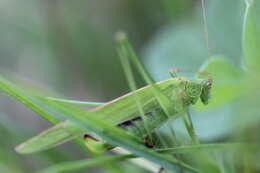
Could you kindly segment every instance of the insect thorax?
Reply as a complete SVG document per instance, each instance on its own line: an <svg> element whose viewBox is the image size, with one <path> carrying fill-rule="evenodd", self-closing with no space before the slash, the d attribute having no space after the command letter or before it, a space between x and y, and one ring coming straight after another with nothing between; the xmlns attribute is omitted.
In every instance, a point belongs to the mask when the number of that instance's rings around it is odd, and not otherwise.
<svg viewBox="0 0 260 173"><path fill-rule="evenodd" d="M201 94L202 90L202 88L201 81L197 80L190 80L192 81L188 81L185 86L185 92L188 98L189 98L189 102L192 104L195 104L199 98Z"/></svg>
<svg viewBox="0 0 260 173"><path fill-rule="evenodd" d="M210 94L212 85L212 81L208 79L199 79L195 80L192 80L187 82L185 88L185 92L188 97L189 97L190 101L191 104L195 104L198 100L200 98L203 104L208 104L208 102L210 98Z"/></svg>

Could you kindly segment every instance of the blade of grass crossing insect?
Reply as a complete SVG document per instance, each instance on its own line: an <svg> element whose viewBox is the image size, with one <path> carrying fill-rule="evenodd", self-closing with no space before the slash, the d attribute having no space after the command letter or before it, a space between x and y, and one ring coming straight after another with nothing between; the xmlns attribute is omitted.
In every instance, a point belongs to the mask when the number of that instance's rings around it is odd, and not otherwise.
<svg viewBox="0 0 260 173"><path fill-rule="evenodd" d="M116 38L119 46L120 45L122 50L123 48L126 52L126 55L128 55L133 64L137 67L142 76L145 80L147 84L151 85L151 89L157 100L160 105L168 118L169 118L175 113L173 107L169 98L165 95L162 92L156 84L155 86L155 82L154 80L142 63L140 61L132 47L127 39L126 35L122 32L118 32L116 36ZM164 146L167 146L166 142L164 140L160 141L162 142ZM171 126L170 128L173 132L174 131ZM175 141L174 135L172 135L172 137Z"/></svg>
<svg viewBox="0 0 260 173"><path fill-rule="evenodd" d="M90 159L77 161L67 162L61 163L45 169L41 171L37 172L40 173L55 173L67 171L74 171L85 168L99 165L107 163L116 161L120 161L132 158L134 157L134 155L128 154L128 155L110 156L103 156L102 158Z"/></svg>
<svg viewBox="0 0 260 173"><path fill-rule="evenodd" d="M169 118L174 114L174 110L171 102L169 98L165 95L162 92L156 84L155 86L155 82L154 80L142 63L140 61L124 33L119 33L117 38L119 43L120 43L121 47L125 48L127 53L130 57L129 57L132 62L138 69L141 74L147 83L147 84L151 85L151 89L157 100L160 105L168 118ZM167 123L167 127L168 125L170 130L171 128L171 138L174 140L172 141L177 141L176 136L175 138L175 133L172 127L169 123ZM167 142L162 138L160 137L158 138L162 143L165 148L167 146Z"/></svg>
<svg viewBox="0 0 260 173"><path fill-rule="evenodd" d="M118 44L120 47L122 51L124 51L125 56L129 58L136 67L137 67L141 74L149 85L151 85L152 91L160 105L163 109L166 114L166 115L169 119L173 113L174 114L173 106L172 106L171 102L167 97L167 96L163 94L161 90L155 84L155 82L149 73L144 66L139 60L139 59L135 53L135 52L128 41L124 33L118 33L117 38ZM167 124L171 130L172 133L170 133L173 140L173 141L177 141L175 133L172 127L168 122ZM159 135L157 135L159 141L160 140L162 143L163 147L167 147L167 142ZM174 156L178 159L176 160L180 160L180 157L178 156ZM149 136L151 140L152 139L151 136L152 136L149 132ZM128 66L130 66L129 63L128 61Z"/></svg>
<svg viewBox="0 0 260 173"><path fill-rule="evenodd" d="M43 99L39 97L33 96L30 95L30 93L26 93L24 92L18 87L4 78L0 76L0 90L1 90L10 96L14 98L22 103L26 106L31 109L52 124L56 124L60 122L59 120L49 113L42 108L40 108L39 104L41 105L45 104L41 101L45 99ZM90 154L90 152L84 145L81 138L77 138L73 141L78 144L82 150L89 154Z"/></svg>
<svg viewBox="0 0 260 173"><path fill-rule="evenodd" d="M144 78L146 82L150 85L151 85L152 90L159 103L162 107L168 117L169 117L174 114L174 109L173 111L172 105L170 101L161 91L158 86L155 85L155 82L148 72L144 66L139 60L137 56L129 43L127 39L125 34L123 32L119 32L118 34L117 32L116 38L119 44L123 46L127 49L127 51L130 56L130 60L131 60L133 64L135 64L141 74Z"/></svg>
<svg viewBox="0 0 260 173"><path fill-rule="evenodd" d="M67 119L74 123L79 127L87 131L91 131L95 133L103 139L109 143L116 146L120 146L141 157L143 157L164 167L170 170L174 170L176 166L182 167L193 172L199 172L199 171L186 164L175 159L169 156L159 154L152 150L151 150L140 144L141 141L136 137L127 133L121 129L105 122L106 121L101 121L96 117L101 117L95 113L91 112L87 112L78 108L67 106L62 105L51 102L50 105L59 110L62 115Z"/></svg>
<svg viewBox="0 0 260 173"><path fill-rule="evenodd" d="M155 82L150 74L144 66L140 61L136 54L131 45L127 39L125 35L123 40L124 42L125 43L121 45L124 45L127 49L128 51L131 56L131 61L132 59L133 64L135 64L146 81L149 85L151 85L152 90L160 105L164 111L168 118L172 117L172 116L175 112L173 108L173 106L169 98L164 94L162 92L156 84L155 86ZM171 134L172 139L176 140L174 131L172 127L168 122L167 124L171 130L172 133ZM166 143L164 140L161 142Z"/></svg>
<svg viewBox="0 0 260 173"><path fill-rule="evenodd" d="M133 74L129 60L129 56L125 47L119 44L118 47L118 52L122 65L126 77L130 88L133 93L133 96L136 102L136 104L140 113L141 117L144 122L145 129L149 137L149 139L152 139L152 136L149 129L147 119L144 112L143 107L141 103L137 93L135 92L137 89Z"/></svg>
<svg viewBox="0 0 260 173"><path fill-rule="evenodd" d="M65 117L68 119L70 119L71 115L75 114L79 116L82 116L81 118L85 117L83 116L89 117L93 116L94 115L92 115L88 116L84 114L88 114L85 111L81 112L83 111L77 112L78 108L73 108L74 112L70 112L66 114L67 113L63 111L69 109L67 108L72 106L66 106L62 104L59 104L55 102L48 100L47 100L44 98L41 99L47 101L42 103L46 105L52 109L54 109L59 110L60 114L64 115L62 116L66 115ZM170 169L172 168L173 170L172 164L173 166L176 162L177 165L187 167L188 170L190 168L192 171L193 169L186 165L170 159L168 158L166 165L169 165L165 167L167 167ZM158 160L163 165L164 165L163 163L164 157L162 156L160 156L160 159L157 159L156 156L153 155L152 160L156 162ZM149 153L143 152L142 148L141 150L136 150L142 153L145 156L149 157ZM108 131L111 129L102 130L102 125L98 127L101 129L100 134L102 134L105 132L103 131ZM117 138L114 136L112 137L114 137L112 141L116 141ZM120 135L124 137L128 135L123 134L125 135ZM98 131L94 129L96 128L93 129L94 133L96 131ZM134 147L138 147L140 145L138 145ZM99 120L95 122L100 122ZM92 124L96 124L94 123L89 123ZM123 140L120 141L124 141L124 138ZM101 135L100 135L101 137L103 136ZM41 113L40 111L39 113ZM81 121L80 119L79 121ZM109 141L108 139L107 141ZM135 149L134 151L136 151ZM95 114L94 116L95 117ZM98 129L99 131L99 128Z"/></svg>

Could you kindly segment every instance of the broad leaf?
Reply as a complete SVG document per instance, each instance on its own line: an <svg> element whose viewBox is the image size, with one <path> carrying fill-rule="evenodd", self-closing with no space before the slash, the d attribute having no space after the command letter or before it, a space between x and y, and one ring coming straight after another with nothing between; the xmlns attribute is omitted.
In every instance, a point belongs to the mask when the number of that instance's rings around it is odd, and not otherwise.
<svg viewBox="0 0 260 173"><path fill-rule="evenodd" d="M210 61L203 65L201 69L201 73L199 73L197 77L201 78L212 77L213 82L212 91L212 96L209 105L205 107L199 102L194 106L199 109L204 109L213 108L219 106L221 106L231 101L237 97L237 96L241 95L244 89L244 80L245 76L243 71L236 67L227 60L227 59L219 57L213 57Z"/></svg>
<svg viewBox="0 0 260 173"><path fill-rule="evenodd" d="M260 1L258 0L248 0L246 10L244 25L244 43L243 41L244 50L245 62L249 71L252 71L253 73L258 72L259 74L260 70L259 66L260 64L260 52L259 54L260 46L260 21L259 23L260 17Z"/></svg>

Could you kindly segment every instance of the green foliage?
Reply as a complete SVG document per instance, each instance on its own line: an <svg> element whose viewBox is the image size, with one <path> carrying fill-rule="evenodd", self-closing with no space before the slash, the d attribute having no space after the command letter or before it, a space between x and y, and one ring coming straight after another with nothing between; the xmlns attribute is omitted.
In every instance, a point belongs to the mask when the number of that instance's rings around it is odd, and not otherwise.
<svg viewBox="0 0 260 173"><path fill-rule="evenodd" d="M260 141L258 136L260 118L259 114L260 82L259 77L260 51L260 5L258 0L246 0L246 8L244 22L243 42L241 43L242 34L241 19L244 1L240 0L221 0L209 2L207 11L209 27L209 45L214 56L204 63L192 84L189 95L199 95L204 92L202 85L195 81L214 81L209 105L205 106L200 102L193 106L201 114L204 110L206 114L203 119L197 119L184 103L188 92L184 90L175 90L169 95L168 86L182 86L175 80L167 80L157 83L141 62L133 48L122 33L117 35L118 51L131 92L110 102L89 102L65 99L54 92L50 92L32 87L29 81L26 86L1 74L0 79L0 90L22 103L54 126L33 137L16 147L16 152L24 154L37 153L34 155L17 157L9 148L33 134L20 129L20 118L13 121L6 120L1 112L0 130L1 134L0 165L0 172L32 172L46 164L52 166L39 172L60 172L67 171L74 172L95 166L105 166L105 172L127 172L124 165L134 158L143 158L161 166L172 172L232 173L243 172L251 173L259 171L259 145ZM206 58L205 42L201 24L201 10L197 10L195 2L178 0L174 1L165 0L161 2L151 1L143 1L144 7L151 5L149 10L137 7L138 1L133 1L126 3L133 9L128 15L122 2L120 6L120 12L116 11L104 18L94 15L84 24L85 8L81 5L67 1L63 3L56 2L42 11L47 10L51 16L39 16L38 11L35 19L31 18L30 11L26 11L26 15L21 17L23 22L17 22L11 26L14 16L19 16L19 12L14 12L9 21L1 17L0 20L12 27L1 27L0 32L9 32L3 35L4 45L0 49L1 54L10 57L15 52L21 56L20 64L26 65L28 70L25 74L33 74L41 69L49 71L38 79L44 81L48 78L61 92L65 92L70 83L77 92L75 78L71 73L77 76L76 70L70 67L72 62L82 65L81 71L92 81L88 84L90 93L100 86L108 93L105 97L111 97L114 91L121 94L125 87L123 74L118 72L120 68L111 44L115 26L103 27L99 31L95 25L106 25L107 18L127 20L136 15L138 22L125 23L131 30L130 35L139 51L138 45L147 41L144 49L145 61L150 71L159 79L164 78L159 72L165 72L173 66L184 70L196 71ZM215 120L201 121L207 119L211 113L217 117L224 112L223 107L230 110L229 115L225 114L225 122L231 121L218 128L229 126L231 130L217 138L211 139L213 143L208 143L209 139L201 139L197 129L204 124L213 125ZM131 134L117 127L118 123L133 119L141 115L144 122L144 128L149 136L164 146L172 146L167 148L147 148L140 137ZM123 154L112 156L107 152L101 155L90 153L83 143L83 134L90 133L96 135L108 144L114 146L118 146L128 150L132 154ZM158 108L161 110L160 114L167 115L176 125L185 124L182 128L185 133L169 123L169 128L153 130L151 134L149 127L149 119L144 115ZM82 160L78 160L79 151L73 155L62 148L60 153L55 147L73 139L91 158ZM151 20L160 14L154 13L159 5L165 10L163 14L171 18L163 30L157 20ZM24 22L27 17L35 21L45 18L53 22L47 33L36 29L43 28L43 24ZM13 41L8 39L8 35L13 35L15 29L27 39L16 37L15 42L25 45L20 47L13 47ZM238 67L241 54L240 43L243 47L244 54L242 62L243 68ZM40 57L43 67L32 70L39 61L30 57ZM59 60L53 57L68 57L63 65L59 64ZM152 31L158 29L157 37L150 40ZM149 86L137 90L142 80ZM203 93L207 96L202 98L203 104L208 102L208 93ZM88 9L95 5L94 1L88 3ZM1 66L8 65L9 61L3 60ZM36 1L30 6L33 10L37 5ZM23 159L32 158L27 164ZM105 89L100 81L107 83ZM65 67L62 74L60 70L64 64ZM195 103L198 97L188 103ZM183 110L178 115L175 110ZM107 75L113 75L113 81ZM140 32L140 24L144 25ZM103 71L96 67L104 67ZM13 49L7 50L8 45ZM79 81L86 81L79 77ZM219 131L211 127L210 130ZM32 168L28 163L36 166ZM139 30L138 34L132 31ZM109 5L104 1L104 6ZM193 119L197 122L194 126ZM96 75L88 75L92 72Z"/></svg>
<svg viewBox="0 0 260 173"><path fill-rule="evenodd" d="M78 108L65 106L48 100L41 102L44 106L44 104L51 108L56 110L59 114L63 116L67 119L75 123L79 127L87 131L93 131L101 137L110 143L116 146L121 146L136 154L146 158L159 164L169 169L173 169L176 168L172 165L176 165L191 170L189 171L197 172L196 170L182 163L178 162L172 158L167 157L156 153L137 143L138 139L115 127L99 120L99 119L94 117L101 117L96 113L92 113L84 111ZM26 143L17 148L21 153L25 152L25 153L36 150L33 148L38 146L37 145L44 144L44 141L38 140L36 137L38 143L34 145L27 145ZM51 140L60 136L65 131L57 131L59 132L50 137L45 139L47 144L50 143L46 140ZM41 115L41 112L38 113ZM28 105L29 107L32 105ZM5 87L6 89L6 84Z"/></svg>
<svg viewBox="0 0 260 173"><path fill-rule="evenodd" d="M209 62L203 65L198 74L197 77L203 78L208 77L209 73L213 81L212 95L211 97L210 104L206 107L199 103L196 106L196 108L201 109L207 109L217 107L225 104L229 102L230 102L236 98L241 95L245 88L245 76L243 71L232 64L226 59L221 57L212 57Z"/></svg>
<svg viewBox="0 0 260 173"><path fill-rule="evenodd" d="M260 25L259 21L260 15L260 5L259 1L255 0L253 0L247 2L246 12L245 16L244 27L244 42L243 47L244 45L244 50L245 62L248 69L248 71L252 71L254 73L259 73L260 56L259 52L260 38Z"/></svg>
<svg viewBox="0 0 260 173"><path fill-rule="evenodd" d="M102 117L95 113L87 112L82 110L78 108L65 106L49 100L42 98L41 104L47 106L66 118L66 119L70 120L75 123L79 127L81 127L83 131L93 131L101 137L110 143L116 146L121 146L136 154L156 162L166 168L173 169L175 164L190 170L196 172L194 169L182 163L180 163L171 158L158 154L137 143L138 139L115 127L99 120L99 118L94 117ZM35 150L34 147L38 148L38 145L43 145L47 144L55 138L60 138L60 135L64 134L64 129L60 129L47 138L43 138L43 142L40 136L32 140L37 140L37 143L30 144L30 141L19 146L17 150L22 153L27 153ZM1 85L4 91L9 91L12 85L7 86L4 81ZM11 91L12 95L18 95L15 89ZM20 101L27 103L25 99L19 97ZM28 107L34 108L35 105L31 104L27 104ZM38 111L38 109L35 109L41 116L43 111ZM72 129L65 129L68 130L74 130ZM40 96L37 98L41 98ZM2 80L3 81L7 80Z"/></svg>

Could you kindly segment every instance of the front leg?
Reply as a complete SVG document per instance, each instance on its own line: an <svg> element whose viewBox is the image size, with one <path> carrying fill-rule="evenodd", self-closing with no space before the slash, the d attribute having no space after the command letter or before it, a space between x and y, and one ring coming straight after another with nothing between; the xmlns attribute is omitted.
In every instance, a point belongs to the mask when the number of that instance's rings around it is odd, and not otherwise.
<svg viewBox="0 0 260 173"><path fill-rule="evenodd" d="M147 134L144 138L143 136L143 141L146 147L150 148L154 148L155 145L154 144L152 140L151 138L150 140L150 138Z"/></svg>
<svg viewBox="0 0 260 173"><path fill-rule="evenodd" d="M100 153L110 150L114 148L115 147L111 145L100 139L98 139L89 134L85 134L84 137L84 142L87 148L91 151L95 153Z"/></svg>

